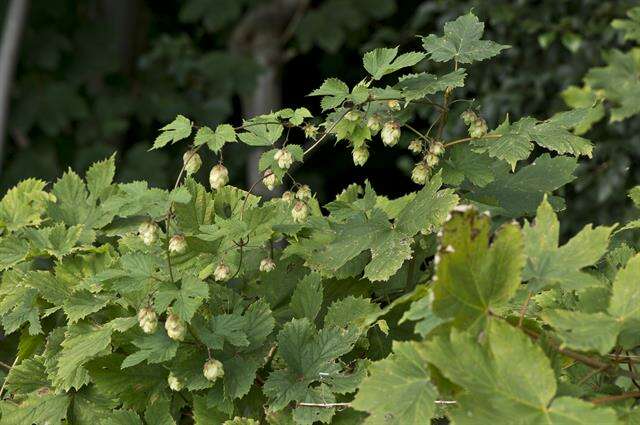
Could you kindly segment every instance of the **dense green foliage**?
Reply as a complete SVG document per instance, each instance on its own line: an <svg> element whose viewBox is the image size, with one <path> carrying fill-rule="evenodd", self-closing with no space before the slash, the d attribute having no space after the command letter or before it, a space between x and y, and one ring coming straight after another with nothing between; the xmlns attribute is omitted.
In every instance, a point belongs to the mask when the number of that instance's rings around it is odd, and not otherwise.
<svg viewBox="0 0 640 425"><path fill-rule="evenodd" d="M228 47L231 36L247 15L270 0L190 0L158 3L142 0L120 3L97 0L54 0L47 2L32 2L17 72L1 186L5 190L28 176L51 181L70 166L81 173L93 162L118 151L117 181L143 179L158 187L168 187L180 164L176 148L148 154L147 166L138 168L136 158L151 145L157 127L180 113L208 127L243 116L238 99L252 92L261 69L250 55L239 55ZM486 22L487 38L514 46L493 60L494 68L475 67L457 93L459 98L476 98L490 127L496 126L506 116L549 116L565 107L558 93L570 85L578 85L588 69L602 64L601 51L625 46L624 39L609 26L612 19L621 18L634 0L532 0L514 2L510 0L365 0L299 0L308 6L287 32L281 71L286 87L280 91L285 105L314 106L305 96L320 79L337 75L351 85L361 78L357 64L362 53L376 47L402 45L416 49L420 40L413 35L440 31L443 23L471 10ZM563 236L591 221L612 223L636 214L624 193L637 183L638 138L640 130L633 119L613 125L597 125L588 136L597 142L593 160L580 165L575 173L580 178L566 188L565 196L574 207L564 212ZM403 177L411 172L411 156L401 149L384 155L373 155L366 167L355 175L338 157L335 174L324 176L318 164L337 159L328 151L317 152L319 159L299 171L324 203L347 183L368 177L380 191L398 196L412 188ZM227 166L241 182L247 150L240 143L227 149ZM427 107L416 107L418 129L426 130L437 116ZM452 120L444 132L448 138L458 138L465 128ZM122 6L129 18L120 20Z"/></svg>
<svg viewBox="0 0 640 425"><path fill-rule="evenodd" d="M0 325L18 344L0 394L0 424L288 424L421 424L444 417L456 424L631 424L639 422L637 361L640 354L640 254L620 239L639 226L634 220L625 226L586 226L563 244L556 212L566 207L559 190L574 180L579 158L593 156L593 144L581 135L609 109L612 118L623 120L637 114L637 51L613 53L608 66L588 72L584 87L569 90L587 99L547 118L508 115L491 131L478 105L460 96L469 74L510 47L484 38L484 26L471 12L445 24L444 30L421 38L422 49L400 53L398 48L378 48L363 55L364 77L352 87L337 78L326 79L311 95L320 98L321 114L301 106L243 120L239 125L208 126L181 115L162 128L151 149L182 148L183 166L171 191L150 187L147 182L115 183L115 157L93 164L82 178L70 169L47 190L45 181L28 178L9 191L0 202L0 269ZM419 189L394 199L377 194L371 183L353 184L321 208L311 188L295 177L323 149L339 156L346 144L360 167L381 150L403 150L400 139L411 133L410 152L417 157L410 176ZM267 148L258 165L263 178L243 190L231 185L237 177L224 166L225 150L236 145ZM280 197L264 201L252 193L259 184L290 189ZM426 132L414 128L416 111L428 108L437 118ZM613 24L634 40L640 29L635 9L627 20ZM468 137L447 138L447 127L467 125ZM204 163L209 173L208 188L193 177ZM215 164L202 159L206 150L218 158ZM640 188L629 194L640 207Z"/></svg>

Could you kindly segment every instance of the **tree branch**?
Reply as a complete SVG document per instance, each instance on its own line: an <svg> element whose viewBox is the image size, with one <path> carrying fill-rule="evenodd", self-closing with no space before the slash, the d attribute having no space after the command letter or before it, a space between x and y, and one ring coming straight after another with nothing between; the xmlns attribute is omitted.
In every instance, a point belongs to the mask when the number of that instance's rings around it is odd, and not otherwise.
<svg viewBox="0 0 640 425"><path fill-rule="evenodd" d="M0 176L2 172L2 162L5 140L7 133L7 123L9 112L10 96L12 85L14 72L18 61L18 52L26 18L29 4L29 0L12 0L8 8L0 48Z"/></svg>

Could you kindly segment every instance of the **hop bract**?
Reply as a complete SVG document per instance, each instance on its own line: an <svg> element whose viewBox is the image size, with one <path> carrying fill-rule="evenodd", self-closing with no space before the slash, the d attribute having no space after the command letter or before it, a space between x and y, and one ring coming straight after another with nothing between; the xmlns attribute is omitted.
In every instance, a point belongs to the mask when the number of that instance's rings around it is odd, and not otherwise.
<svg viewBox="0 0 640 425"><path fill-rule="evenodd" d="M265 186L268 190L273 191L276 185L276 177L274 173L270 170L266 170L264 174L263 175L263 182Z"/></svg>
<svg viewBox="0 0 640 425"><path fill-rule="evenodd" d="M168 384L170 389L177 392L182 390L183 386L183 383L172 373L170 373L167 379Z"/></svg>
<svg viewBox="0 0 640 425"><path fill-rule="evenodd" d="M222 165L223 164L219 164L212 167L209 177L209 181L212 189L217 190L221 188L227 184L229 180L229 174L227 168Z"/></svg>
<svg viewBox="0 0 640 425"><path fill-rule="evenodd" d="M369 151L367 147L365 146L360 146L362 147L355 148L352 152L352 156L354 164L358 166L363 166L367 161L369 157Z"/></svg>
<svg viewBox="0 0 640 425"><path fill-rule="evenodd" d="M291 212L294 222L298 223L302 223L303 222L307 219L308 215L308 208L306 204L302 201L297 201L294 206Z"/></svg>
<svg viewBox="0 0 640 425"><path fill-rule="evenodd" d="M411 178L414 183L424 185L427 181L429 174L429 167L423 162L419 162L414 168L412 172Z"/></svg>
<svg viewBox="0 0 640 425"><path fill-rule="evenodd" d="M203 373L206 379L212 382L224 376L224 369L223 364L219 361L215 359L210 359L203 365Z"/></svg>
<svg viewBox="0 0 640 425"><path fill-rule="evenodd" d="M270 258L263 258L260 263L259 270L263 272L269 272L275 269L276 265L272 259Z"/></svg>
<svg viewBox="0 0 640 425"><path fill-rule="evenodd" d="M387 146L393 146L397 144L399 140L401 133L400 128L400 124L395 121L390 121L385 123L383 127L381 132L381 136L383 143Z"/></svg>
<svg viewBox="0 0 640 425"><path fill-rule="evenodd" d="M291 154L291 153L284 149L280 149L276 151L274 155L274 159L277 161L278 165L281 169L288 169L293 163L293 158Z"/></svg>
<svg viewBox="0 0 640 425"><path fill-rule="evenodd" d="M154 333L157 328L158 321L157 316L154 310L149 307L146 307L139 310L137 317L138 321L140 327L145 333L150 334Z"/></svg>
<svg viewBox="0 0 640 425"><path fill-rule="evenodd" d="M184 321L180 317L175 314L171 313L167 318L165 324L165 328L169 337L174 340L179 341L183 341L186 333L186 327Z"/></svg>
<svg viewBox="0 0 640 425"><path fill-rule="evenodd" d="M190 150L183 154L183 165L187 176L196 173L200 169L202 162L200 155L194 150Z"/></svg>
<svg viewBox="0 0 640 425"><path fill-rule="evenodd" d="M169 252L176 254L181 254L185 252L187 248L187 244L186 239L183 235L174 235L170 240L168 246Z"/></svg>
<svg viewBox="0 0 640 425"><path fill-rule="evenodd" d="M138 229L138 233L144 244L148 246L153 244L157 240L158 236L158 229L157 225L153 222L149 221L144 221L146 222L141 223Z"/></svg>
<svg viewBox="0 0 640 425"><path fill-rule="evenodd" d="M226 264L222 263L220 263L216 268L214 271L214 279L217 281L224 281L228 279L230 275L230 269Z"/></svg>

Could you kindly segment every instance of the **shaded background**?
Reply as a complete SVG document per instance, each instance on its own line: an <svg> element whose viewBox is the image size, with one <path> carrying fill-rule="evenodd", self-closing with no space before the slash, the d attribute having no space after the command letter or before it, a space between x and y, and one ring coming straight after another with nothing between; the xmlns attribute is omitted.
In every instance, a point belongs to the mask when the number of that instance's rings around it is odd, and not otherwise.
<svg viewBox="0 0 640 425"><path fill-rule="evenodd" d="M612 19L621 18L634 2L622 0L419 1L415 0L188 0L178 1L108 0L32 0L25 14L8 108L0 175L2 191L31 175L51 181L69 167L82 171L91 163L118 151L119 180L145 179L164 188L175 178L184 148L147 152L159 128L180 113L200 124L212 126L225 121L238 125L243 117L291 106L305 106L318 114L317 100L305 96L332 75L352 85L362 78L361 54L378 46L402 45L402 49L420 48L416 34L441 33L443 23L471 10L487 23L486 38L514 46L497 58L471 67L466 88L455 91L459 97L476 98L491 128L509 113L514 119L528 113L542 119L566 108L559 93L571 84L578 84L588 68L602 64L602 50L624 46L621 37L609 26ZM634 214L626 198L626 190L640 182L638 167L632 166L640 156L639 123L634 118L612 125L602 122L586 135L597 144L593 161L582 161L577 181L566 190L565 231L574 231L586 222L611 223ZM321 203L328 200L349 183L369 178L378 192L392 196L416 189L407 176L413 161L405 149L384 150L376 143L366 167L354 169L346 147L319 149L295 178L317 189ZM238 144L225 149L225 161L235 185L244 186L255 168L255 154ZM417 127L429 127L430 115L419 113ZM5 17L12 2L26 0L9 0L0 5L0 16ZM448 138L463 133L463 126L448 127ZM206 157L205 164L211 165L216 158ZM430 71L439 71L433 64L427 64Z"/></svg>

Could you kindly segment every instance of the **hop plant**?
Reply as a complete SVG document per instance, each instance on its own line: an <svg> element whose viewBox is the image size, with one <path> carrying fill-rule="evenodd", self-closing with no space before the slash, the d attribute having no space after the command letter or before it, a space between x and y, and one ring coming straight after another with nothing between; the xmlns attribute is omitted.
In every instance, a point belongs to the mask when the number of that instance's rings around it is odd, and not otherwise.
<svg viewBox="0 0 640 425"><path fill-rule="evenodd" d="M375 134L380 131L382 125L380 117L378 114L374 114L370 116L369 117L367 121L367 126L372 133L373 134Z"/></svg>
<svg viewBox="0 0 640 425"><path fill-rule="evenodd" d="M186 333L186 327L184 321L180 317L173 313L169 314L165 323L165 328L169 337L174 340L179 341L183 341Z"/></svg>
<svg viewBox="0 0 640 425"><path fill-rule="evenodd" d="M183 383L172 373L170 373L167 379L167 381L169 388L173 391L178 392L182 390L183 388Z"/></svg>
<svg viewBox="0 0 640 425"><path fill-rule="evenodd" d="M409 151L410 151L415 154L419 154L421 153L423 148L422 145L422 141L418 139L413 139L410 143L408 147Z"/></svg>
<svg viewBox="0 0 640 425"><path fill-rule="evenodd" d="M229 174L227 168L220 164L216 164L211 170L209 177L209 181L212 189L217 190L225 186L229 181Z"/></svg>
<svg viewBox="0 0 640 425"><path fill-rule="evenodd" d="M387 146L393 146L397 144L399 140L401 134L400 125L397 121L389 121L384 124L381 132L381 136L383 143Z"/></svg>
<svg viewBox="0 0 640 425"><path fill-rule="evenodd" d="M360 146L360 147L353 149L352 154L353 161L355 165L359 166L363 166L367 161L369 157L369 151L367 147L365 146Z"/></svg>
<svg viewBox="0 0 640 425"><path fill-rule="evenodd" d="M214 279L217 281L224 281L228 279L230 275L230 268L224 263L220 263L216 268L214 271Z"/></svg>
<svg viewBox="0 0 640 425"><path fill-rule="evenodd" d="M187 248L187 244L186 239L183 235L174 235L170 240L168 246L169 252L175 254L181 254L185 252Z"/></svg>
<svg viewBox="0 0 640 425"><path fill-rule="evenodd" d="M412 171L411 178L414 183L423 185L427 182L429 174L429 168L426 163L422 161L415 165Z"/></svg>
<svg viewBox="0 0 640 425"><path fill-rule="evenodd" d="M297 191L295 197L299 200L303 200L303 201L311 198L312 197L312 193L310 187L307 185L302 185Z"/></svg>
<svg viewBox="0 0 640 425"><path fill-rule="evenodd" d="M185 152L183 156L183 166L185 170L187 176L191 175L195 173L200 169L202 162L200 155L194 150L190 150Z"/></svg>
<svg viewBox="0 0 640 425"><path fill-rule="evenodd" d="M293 158L290 152L285 149L280 149L276 151L274 155L274 159L277 161L278 165L281 169L288 169L293 163Z"/></svg>
<svg viewBox="0 0 640 425"><path fill-rule="evenodd" d="M269 257L262 259L259 266L259 270L263 272L269 272L275 269L276 265L274 261Z"/></svg>
<svg viewBox="0 0 640 425"><path fill-rule="evenodd" d="M219 361L215 359L211 358L204 364L203 369L203 374L206 379L213 382L220 378L224 376L224 369L223 364Z"/></svg>
<svg viewBox="0 0 640 425"><path fill-rule="evenodd" d="M297 201L294 206L291 212L294 222L298 223L302 223L307 219L308 215L308 208L305 202L301 201Z"/></svg>
<svg viewBox="0 0 640 425"><path fill-rule="evenodd" d="M267 189L271 191L275 189L276 183L276 177L272 170L266 170L263 175L263 182Z"/></svg>
<svg viewBox="0 0 640 425"><path fill-rule="evenodd" d="M158 238L158 234L159 230L157 225L153 222L149 221L144 221L146 222L141 223L138 229L139 235L144 244L148 246L153 244Z"/></svg>
<svg viewBox="0 0 640 425"><path fill-rule="evenodd" d="M465 110L461 115L461 119L462 119L465 125L469 125L473 123L478 117L476 113L474 111L470 110Z"/></svg>
<svg viewBox="0 0 640 425"><path fill-rule="evenodd" d="M143 332L147 334L151 334L155 332L157 328L158 322L157 315L153 309L149 307L145 307L140 309L137 315L139 325Z"/></svg>
<svg viewBox="0 0 640 425"><path fill-rule="evenodd" d="M468 131L471 138L480 138L487 134L488 128L485 120L481 118L478 118L470 124Z"/></svg>

